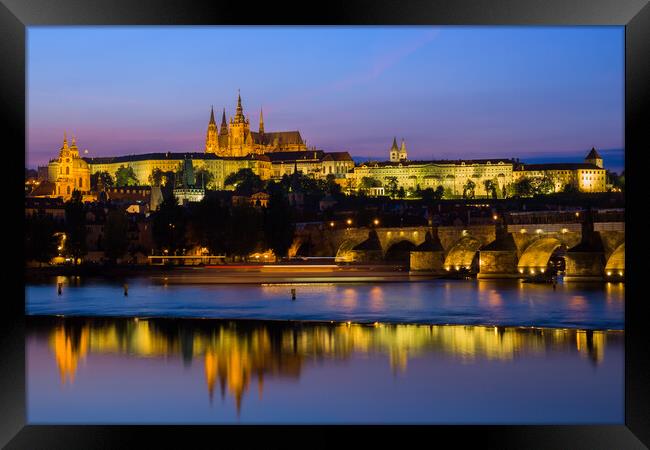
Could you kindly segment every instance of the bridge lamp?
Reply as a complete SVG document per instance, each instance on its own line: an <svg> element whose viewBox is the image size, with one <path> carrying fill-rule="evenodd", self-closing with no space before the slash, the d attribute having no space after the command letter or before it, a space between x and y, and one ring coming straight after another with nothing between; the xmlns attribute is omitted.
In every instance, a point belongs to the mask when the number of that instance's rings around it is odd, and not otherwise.
<svg viewBox="0 0 650 450"><path fill-rule="evenodd" d="M334 227L335 223L334 222L330 222L329 226L330 224L330 227Z"/></svg>
<svg viewBox="0 0 650 450"><path fill-rule="evenodd" d="M579 217L579 212L576 212L575 215L577 217Z"/></svg>
<svg viewBox="0 0 650 450"><path fill-rule="evenodd" d="M607 276L611 276L611 271L607 271Z"/></svg>
<svg viewBox="0 0 650 450"><path fill-rule="evenodd" d="M495 220L495 222L498 218L499 217L495 214L494 216L493 214L493 220Z"/></svg>
<svg viewBox="0 0 650 450"><path fill-rule="evenodd" d="M347 219L346 222L349 226L350 225L352 224L352 219Z"/></svg>
<svg viewBox="0 0 650 450"><path fill-rule="evenodd" d="M374 219L373 222L375 226L379 224L379 220L378 219Z"/></svg>

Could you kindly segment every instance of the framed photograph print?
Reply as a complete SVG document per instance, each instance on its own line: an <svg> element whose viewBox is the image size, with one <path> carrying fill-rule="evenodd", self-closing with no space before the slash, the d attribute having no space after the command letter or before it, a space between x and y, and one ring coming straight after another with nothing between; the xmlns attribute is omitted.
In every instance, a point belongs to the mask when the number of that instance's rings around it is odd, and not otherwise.
<svg viewBox="0 0 650 450"><path fill-rule="evenodd" d="M225 436L303 446L319 440L341 443L343 431L379 445L388 433L417 440L443 437L457 443L502 448L645 448L649 445L648 354L642 282L645 217L640 182L647 148L650 6L644 1L582 3L575 1L348 2L317 5L189 2L27 1L2 0L1 91L7 175L25 179L7 181L4 294L3 443L7 448L57 448L134 447L137 440L168 447L213 445Z"/></svg>

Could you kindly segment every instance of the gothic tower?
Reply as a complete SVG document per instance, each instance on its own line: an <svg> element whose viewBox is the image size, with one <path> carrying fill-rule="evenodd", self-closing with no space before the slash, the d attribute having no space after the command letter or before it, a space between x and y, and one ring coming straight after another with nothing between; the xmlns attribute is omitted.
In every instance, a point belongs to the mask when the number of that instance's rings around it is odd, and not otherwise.
<svg viewBox="0 0 650 450"><path fill-rule="evenodd" d="M232 156L245 156L247 153L244 148L250 139L246 139L250 136L249 121L245 116L244 117L240 94L238 92L238 100L235 117L230 119L229 134L229 144L228 146L232 153Z"/></svg>
<svg viewBox="0 0 650 450"><path fill-rule="evenodd" d="M397 162L399 161L399 157L398 152L399 154L399 149L396 142L395 136L392 145L390 149L390 161L393 162Z"/></svg>
<svg viewBox="0 0 650 450"><path fill-rule="evenodd" d="M402 139L401 144L399 152L399 160L402 161L406 161L407 159L407 152L405 142L403 138Z"/></svg>
<svg viewBox="0 0 650 450"><path fill-rule="evenodd" d="M206 153L216 153L218 148L217 133L217 128L214 116L214 112L211 106L211 111L209 123L207 132L205 150Z"/></svg>
<svg viewBox="0 0 650 450"><path fill-rule="evenodd" d="M259 130L259 134L262 135L264 134L264 126L263 115L263 111L261 107L260 112Z"/></svg>

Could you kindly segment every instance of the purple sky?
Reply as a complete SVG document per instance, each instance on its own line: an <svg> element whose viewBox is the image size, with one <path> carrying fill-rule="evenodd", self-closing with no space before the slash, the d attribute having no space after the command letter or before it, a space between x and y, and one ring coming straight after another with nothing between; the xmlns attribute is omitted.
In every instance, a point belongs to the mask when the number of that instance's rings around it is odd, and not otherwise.
<svg viewBox="0 0 650 450"><path fill-rule="evenodd" d="M29 27L28 32L28 140L26 165L33 168L57 156L64 130L77 136L79 148L88 150L88 157L166 151L202 151L211 104L219 114L224 106L229 117L235 112L237 89L241 89L244 112L250 115L251 128L257 131L260 106L264 108L266 131L299 130L309 146L332 151L349 151L353 156L386 158L393 136L406 139L410 159L518 157L525 161L580 160L593 145L604 155L606 167L618 171L623 168L624 128L624 27Z"/></svg>

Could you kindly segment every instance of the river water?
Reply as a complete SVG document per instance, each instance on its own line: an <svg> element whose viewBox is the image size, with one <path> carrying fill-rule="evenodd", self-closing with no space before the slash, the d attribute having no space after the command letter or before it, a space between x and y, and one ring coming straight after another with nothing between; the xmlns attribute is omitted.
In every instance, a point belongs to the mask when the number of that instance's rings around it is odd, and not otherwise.
<svg viewBox="0 0 650 450"><path fill-rule="evenodd" d="M373 322L516 326L593 329L624 329L624 283L560 283L555 290L549 284L529 284L514 280L437 280L420 282L372 283L320 283L213 285L169 285L154 283L146 277L128 279L128 296L124 297L122 284L99 279L79 279L74 277L66 279L61 295L57 295L56 280L26 286L26 313L34 315L174 317L205 318ZM296 301L291 300L291 289L296 289Z"/></svg>
<svg viewBox="0 0 650 450"><path fill-rule="evenodd" d="M61 295L57 294L56 279L26 285L27 339L27 411L29 423L40 424L304 423L551 424L585 424L624 423L624 284L561 284L556 287L508 281L436 281L401 283L343 283L251 285L160 285L143 276L120 281L67 278ZM122 281L128 281L128 296L123 296ZM296 289L296 300L291 300L290 289Z"/></svg>

